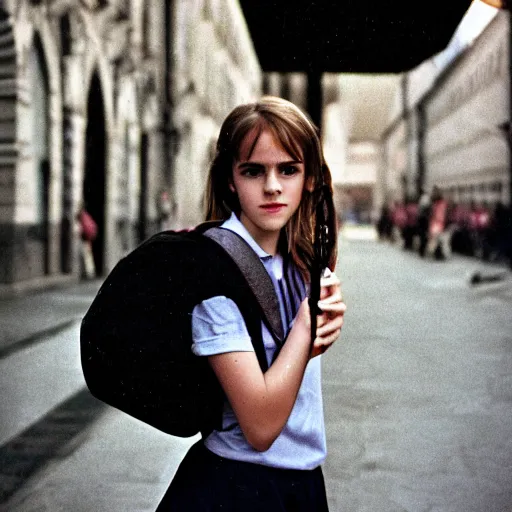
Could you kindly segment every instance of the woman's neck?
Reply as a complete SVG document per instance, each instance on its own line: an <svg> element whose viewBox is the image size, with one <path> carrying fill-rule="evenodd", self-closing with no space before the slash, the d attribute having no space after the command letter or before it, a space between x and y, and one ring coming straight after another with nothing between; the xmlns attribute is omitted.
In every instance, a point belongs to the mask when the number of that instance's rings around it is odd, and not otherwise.
<svg viewBox="0 0 512 512"><path fill-rule="evenodd" d="M245 226L253 238L256 243L267 253L274 256L278 253L279 232L275 233L268 233L254 232L250 230L247 226Z"/></svg>
<svg viewBox="0 0 512 512"><path fill-rule="evenodd" d="M274 238L265 237L264 239L259 239L255 238L256 243L266 252L274 257L278 251L278 246L279 234Z"/></svg>
<svg viewBox="0 0 512 512"><path fill-rule="evenodd" d="M259 230L243 213L239 217L240 223L242 223L254 240L265 252L273 256L277 255L280 235L280 231L272 232Z"/></svg>

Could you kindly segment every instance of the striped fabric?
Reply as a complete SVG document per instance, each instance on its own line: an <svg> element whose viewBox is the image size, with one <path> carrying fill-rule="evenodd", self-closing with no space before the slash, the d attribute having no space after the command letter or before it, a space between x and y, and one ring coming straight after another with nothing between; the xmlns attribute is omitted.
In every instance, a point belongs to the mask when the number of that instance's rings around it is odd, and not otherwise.
<svg viewBox="0 0 512 512"><path fill-rule="evenodd" d="M281 319L282 317L285 333L287 334L296 315L302 301L306 295L306 288L303 279L295 265L290 264L289 260L284 259L281 279L276 279L275 286L281 309Z"/></svg>

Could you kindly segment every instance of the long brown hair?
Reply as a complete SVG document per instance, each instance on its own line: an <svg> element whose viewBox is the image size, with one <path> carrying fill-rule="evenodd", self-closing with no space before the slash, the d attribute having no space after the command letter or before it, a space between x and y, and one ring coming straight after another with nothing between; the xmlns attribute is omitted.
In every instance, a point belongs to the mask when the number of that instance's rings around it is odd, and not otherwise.
<svg viewBox="0 0 512 512"><path fill-rule="evenodd" d="M223 220L229 218L232 212L239 213L240 207L236 194L230 190L229 185L232 181L234 163L240 159L239 151L243 141L250 132L255 132L251 153L262 131L269 130L287 153L296 160L303 160L305 169L305 183L301 203L285 228L289 254L307 281L310 267L313 259L314 225L317 191L325 184L332 195L332 181L330 172L325 162L317 128L307 115L291 102L277 97L265 96L257 102L238 106L228 115L221 128L216 147L216 153L210 168L206 193L206 220ZM334 241L328 259L328 266L333 270L336 263L336 230L330 235Z"/></svg>

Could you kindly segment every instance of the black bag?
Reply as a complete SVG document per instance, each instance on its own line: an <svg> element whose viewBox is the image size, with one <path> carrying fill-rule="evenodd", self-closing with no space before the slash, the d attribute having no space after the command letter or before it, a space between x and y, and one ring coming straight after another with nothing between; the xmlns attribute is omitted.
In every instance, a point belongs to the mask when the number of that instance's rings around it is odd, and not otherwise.
<svg viewBox="0 0 512 512"><path fill-rule="evenodd" d="M205 299L220 295L230 298L237 304L245 321L262 371L268 368L261 332L262 318L280 347L283 342L283 329L280 318L278 300L271 280L259 258L241 237L230 231L217 227L219 223L206 223L189 232L162 232L150 238L118 263L106 279L82 321L80 335L82 369L88 388L95 397L164 432L181 437L189 437L200 432L205 435L215 428L221 428L223 392L205 357L196 357L192 352L191 314L194 307Z"/></svg>

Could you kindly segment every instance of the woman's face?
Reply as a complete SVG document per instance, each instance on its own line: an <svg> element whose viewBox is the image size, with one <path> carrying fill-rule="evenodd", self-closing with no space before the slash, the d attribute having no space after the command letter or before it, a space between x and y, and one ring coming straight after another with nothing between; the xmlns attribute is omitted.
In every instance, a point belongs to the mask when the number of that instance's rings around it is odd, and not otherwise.
<svg viewBox="0 0 512 512"><path fill-rule="evenodd" d="M272 244L278 240L280 231L298 209L302 196L305 179L305 168L303 160L297 160L287 153L269 130L264 129L261 133L251 154L249 155L254 139L254 133L249 133L245 138L240 149L240 160L235 162L233 166L233 180L230 186L231 190L237 194L241 209L240 220L259 245L268 252L274 253L275 249ZM269 244L273 247L274 251L269 250Z"/></svg>

